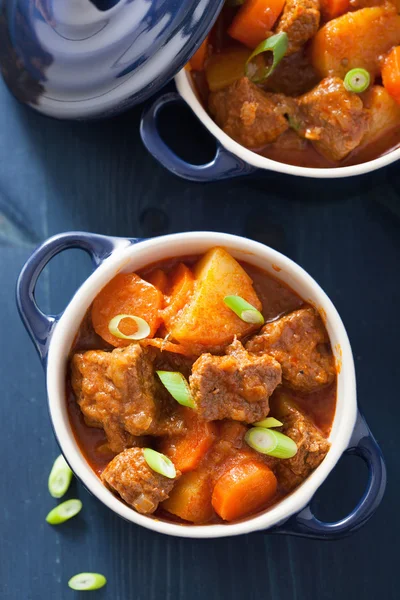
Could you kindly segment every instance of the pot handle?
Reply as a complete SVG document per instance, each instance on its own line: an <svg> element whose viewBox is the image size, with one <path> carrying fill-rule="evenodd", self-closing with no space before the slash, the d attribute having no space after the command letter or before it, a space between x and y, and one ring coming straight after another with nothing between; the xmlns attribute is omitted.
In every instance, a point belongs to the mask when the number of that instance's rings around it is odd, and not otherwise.
<svg viewBox="0 0 400 600"><path fill-rule="evenodd" d="M159 97L145 108L142 115L140 126L140 132L143 143L149 152L169 171L182 178L197 182L207 182L231 178L249 174L257 170L256 169L228 151L217 142L216 156L208 163L201 165L190 164L176 155L160 136L158 129L158 115L163 108L169 105L178 103L184 104L183 98L177 93L168 93Z"/></svg>
<svg viewBox="0 0 400 600"><path fill-rule="evenodd" d="M380 447L373 436L362 414L358 412L357 420L350 444L344 454L360 456L368 466L369 476L368 484L363 496L353 511L348 515L339 521L327 523L316 518L309 505L273 531L275 533L281 533L318 539L336 539L344 537L354 532L364 525L372 516L382 500L386 485L386 467Z"/></svg>
<svg viewBox="0 0 400 600"><path fill-rule="evenodd" d="M37 281L43 269L54 256L68 248L76 248L84 250L90 255L95 269L118 248L126 247L132 243L136 243L139 239L131 239L117 238L95 234L80 232L68 232L51 237L39 246L29 258L22 269L17 282L16 291L17 306L22 320L38 352L43 363L46 359L50 340L53 329L61 315L47 315L40 310L36 303L35 296L35 289Z"/></svg>

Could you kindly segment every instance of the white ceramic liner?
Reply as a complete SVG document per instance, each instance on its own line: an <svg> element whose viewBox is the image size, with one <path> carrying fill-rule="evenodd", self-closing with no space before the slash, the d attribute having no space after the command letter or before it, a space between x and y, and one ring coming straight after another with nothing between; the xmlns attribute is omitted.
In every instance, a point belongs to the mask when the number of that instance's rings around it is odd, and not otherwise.
<svg viewBox="0 0 400 600"><path fill-rule="evenodd" d="M206 538L236 535L269 528L284 521L307 505L316 491L334 467L349 443L356 419L356 388L353 358L349 341L343 324L333 304L316 282L299 266L278 252L257 242L240 237L220 233L206 232L192 232L165 236L144 241L116 251L86 280L70 302L56 327L49 347L47 377L47 385L52 422L62 450L75 473L92 493L108 507L123 518L158 532L183 537ZM85 460L75 440L68 418L65 393L65 380L68 355L78 328L92 302L101 289L120 271L135 271L162 259L184 255L202 254L211 247L220 245L224 247L237 258L262 268L285 282L303 298L322 311L334 353L340 367L338 378L337 408L330 437L331 447L324 461L295 492L262 514L238 523L197 526L172 524L139 514L120 501L106 489Z"/></svg>
<svg viewBox="0 0 400 600"><path fill-rule="evenodd" d="M224 148L256 168L304 177L317 178L341 178L369 173L392 163L400 158L400 147L376 159L357 165L343 167L320 169L295 166L278 162L262 156L247 149L236 142L219 128L206 111L198 98L189 72L184 68L175 77L176 86L179 93L210 133L221 143Z"/></svg>

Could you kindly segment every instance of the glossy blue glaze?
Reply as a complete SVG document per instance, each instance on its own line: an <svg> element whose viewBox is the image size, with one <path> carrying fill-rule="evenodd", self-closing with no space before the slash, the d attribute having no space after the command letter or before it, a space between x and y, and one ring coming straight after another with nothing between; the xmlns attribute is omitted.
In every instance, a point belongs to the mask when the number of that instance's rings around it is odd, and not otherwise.
<svg viewBox="0 0 400 600"><path fill-rule="evenodd" d="M0 4L0 67L6 83L18 99L51 116L74 119L110 116L146 99L169 81L184 65L197 49L212 26L223 4L223 0L104 0L3 0Z"/></svg>
<svg viewBox="0 0 400 600"><path fill-rule="evenodd" d="M95 269L116 250L126 247L134 243L139 243L141 239L127 239L80 232L70 232L53 236L37 248L25 264L18 279L16 293L18 309L24 324L30 334L44 366L53 330L61 315L45 315L36 305L34 293L37 280L42 270L55 255L69 248L78 248L87 252L91 257ZM386 485L386 468L382 454L378 445L361 414L359 413L350 444L345 453L360 456L366 463L369 470L369 479L365 493L356 507L348 516L338 522L326 523L319 520L313 515L310 505L281 525L268 531L272 533L280 533L320 539L337 539L351 534L364 525L373 514L382 500Z"/></svg>
<svg viewBox="0 0 400 600"><path fill-rule="evenodd" d="M190 164L176 155L163 140L159 134L157 121L160 111L168 105L185 102L178 93L169 93L159 97L145 108L141 119L140 132L142 140L147 149L163 166L176 175L185 179L198 182L206 182L232 178L249 174L258 170L230 152L217 142L217 147L214 159L207 164L199 165Z"/></svg>

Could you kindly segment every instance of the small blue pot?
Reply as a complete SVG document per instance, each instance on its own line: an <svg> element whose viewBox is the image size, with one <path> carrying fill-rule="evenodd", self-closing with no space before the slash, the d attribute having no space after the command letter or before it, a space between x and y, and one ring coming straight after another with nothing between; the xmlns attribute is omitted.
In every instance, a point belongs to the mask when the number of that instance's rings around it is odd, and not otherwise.
<svg viewBox="0 0 400 600"><path fill-rule="evenodd" d="M194 232L170 235L147 240L116 238L80 232L72 232L58 235L44 242L33 254L22 269L17 285L17 303L21 317L37 349L46 373L49 409L54 431L63 453L76 475L92 493L117 514L130 521L159 532L182 537L205 538L229 536L258 531L264 531L323 539L335 539L353 533L368 521L382 501L386 483L386 472L384 460L379 447L357 407L354 363L350 344L343 324L333 304L314 280L299 266L278 252L257 242L236 236L213 232ZM134 271L165 258L200 254L215 246L226 246L233 255L271 272L275 277L278 266L280 279L288 284L301 296L307 298L326 314L326 325L335 355L341 366L338 376L337 406L330 439L331 447L324 461L299 488L272 508L261 514L237 523L197 526L168 523L139 514L120 501L105 488L85 460L75 440L68 418L65 394L65 380L68 358L78 327L96 295L122 269ZM35 301L35 286L41 271L54 256L69 248L80 248L89 254L93 260L94 271L78 290L63 313L49 316L40 311ZM343 455L357 455L368 465L369 477L365 492L356 507L344 518L337 522L327 523L316 518L312 510L312 497ZM339 493L346 494L344 485Z"/></svg>

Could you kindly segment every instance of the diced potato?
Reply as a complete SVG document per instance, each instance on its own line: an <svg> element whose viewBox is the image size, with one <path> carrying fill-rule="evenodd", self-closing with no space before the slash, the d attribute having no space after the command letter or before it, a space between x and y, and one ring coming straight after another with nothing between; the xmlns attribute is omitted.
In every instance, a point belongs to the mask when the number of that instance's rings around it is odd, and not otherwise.
<svg viewBox="0 0 400 600"><path fill-rule="evenodd" d="M193 471L182 475L175 485L167 500L162 503L161 507L165 510L187 521L194 523L204 523L210 520L213 513L213 509L211 503L211 496L212 494L209 479L206 473L201 473Z"/></svg>
<svg viewBox="0 0 400 600"><path fill-rule="evenodd" d="M218 54L213 54L208 61L206 68L206 75L207 81L210 91L217 91L232 84L237 80L244 76L246 63L252 51L242 47L235 47L229 48Z"/></svg>
<svg viewBox="0 0 400 600"><path fill-rule="evenodd" d="M233 257L224 248L213 248L208 251L197 264L194 269L195 279L195 286L194 291L189 302L181 311L178 318L174 321L170 331L172 338L183 344L195 344L210 347L229 344L235 336L242 337L258 327L244 322L230 309L224 304L224 298L228 295L239 295L261 312L262 305L252 285L252 281L245 271Z"/></svg>
<svg viewBox="0 0 400 600"><path fill-rule="evenodd" d="M400 44L400 16L393 5L388 4L383 6L361 9L355 12L350 12L327 23L319 31L312 42L311 53L313 65L322 77L333 76L344 78L348 71L355 68L363 68L370 72L372 81L380 71L382 57L394 46Z"/></svg>
<svg viewBox="0 0 400 600"><path fill-rule="evenodd" d="M378 85L373 87L367 92L364 104L368 110L369 114L369 128L362 141L362 146L370 145L396 127L400 127L400 106L391 96L384 87Z"/></svg>

